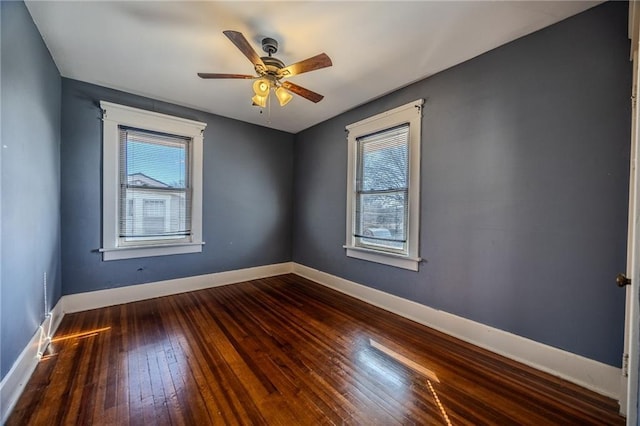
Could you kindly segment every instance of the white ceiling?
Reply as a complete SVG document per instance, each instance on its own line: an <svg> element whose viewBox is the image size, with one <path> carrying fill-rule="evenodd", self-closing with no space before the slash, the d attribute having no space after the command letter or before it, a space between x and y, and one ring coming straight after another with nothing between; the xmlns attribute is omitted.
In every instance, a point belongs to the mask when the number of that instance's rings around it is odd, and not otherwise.
<svg viewBox="0 0 640 426"><path fill-rule="evenodd" d="M381 1L280 2L276 1L232 2L99 1L95 2L27 1L27 6L62 76L129 92L248 122L296 133L359 105L592 7L601 1L467 1L421 1L403 2ZM228 29L242 32L259 54L263 55L259 42L266 36L277 39L281 48L275 56L288 65L325 51L333 61L332 67L290 77L292 82L324 95L324 100L317 104L297 96L282 109L274 100L270 113L251 106L252 80L203 80L196 76L197 72L254 74L253 65L221 32Z"/></svg>

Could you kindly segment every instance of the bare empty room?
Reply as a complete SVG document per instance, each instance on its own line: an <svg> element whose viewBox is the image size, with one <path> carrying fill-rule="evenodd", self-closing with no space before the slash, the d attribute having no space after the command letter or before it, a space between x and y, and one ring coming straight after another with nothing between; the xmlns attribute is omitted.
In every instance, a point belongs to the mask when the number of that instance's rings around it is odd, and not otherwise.
<svg viewBox="0 0 640 426"><path fill-rule="evenodd" d="M640 13L635 2L439 1L60 2L0 2L1 59L0 422L10 424L638 424L639 238L635 231L640 221L636 97Z"/></svg>

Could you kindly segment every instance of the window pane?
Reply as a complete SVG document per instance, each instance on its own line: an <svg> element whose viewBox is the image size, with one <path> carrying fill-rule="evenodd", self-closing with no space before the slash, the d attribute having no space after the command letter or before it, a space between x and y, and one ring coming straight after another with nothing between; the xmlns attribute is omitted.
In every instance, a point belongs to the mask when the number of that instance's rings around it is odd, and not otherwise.
<svg viewBox="0 0 640 426"><path fill-rule="evenodd" d="M408 134L409 126L407 124L371 135L366 136L358 139L359 169L359 190L365 191L395 189L406 188L408 179Z"/></svg>
<svg viewBox="0 0 640 426"><path fill-rule="evenodd" d="M120 134L120 207L120 236L124 242L185 239L191 232L189 168L189 143L191 139L120 127Z"/></svg>
<svg viewBox="0 0 640 426"><path fill-rule="evenodd" d="M165 200L155 200L143 199L143 223L144 233L148 235L160 235L165 232L166 218Z"/></svg>
<svg viewBox="0 0 640 426"><path fill-rule="evenodd" d="M406 242L406 210L407 192L403 190L381 194L359 194L356 204L356 234L361 244L371 244L394 249L403 249ZM377 238L364 238L366 237L379 237Z"/></svg>
<svg viewBox="0 0 640 426"><path fill-rule="evenodd" d="M409 124L404 124L393 128L358 138L357 143L358 166L357 173L358 179L356 191L355 234L357 244L379 249L406 250L406 220L408 197L408 138Z"/></svg>
<svg viewBox="0 0 640 426"><path fill-rule="evenodd" d="M187 141L151 133L145 134L138 131L128 131L126 143L126 171L129 185L163 188L185 188L187 180L186 172L187 146Z"/></svg>

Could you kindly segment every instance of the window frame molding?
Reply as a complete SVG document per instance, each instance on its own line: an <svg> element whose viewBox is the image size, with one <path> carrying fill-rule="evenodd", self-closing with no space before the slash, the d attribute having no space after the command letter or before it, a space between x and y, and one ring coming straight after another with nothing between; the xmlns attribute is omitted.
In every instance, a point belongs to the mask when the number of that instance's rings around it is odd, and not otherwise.
<svg viewBox="0 0 640 426"><path fill-rule="evenodd" d="M103 203L102 228L102 246L99 250L103 256L103 261L107 261L134 258L202 252L202 238L202 184L203 134L207 124L200 122L103 101L99 101L102 111L103 133L103 171L102 194ZM191 154L192 216L192 233L190 242L180 242L121 246L118 242L119 226L119 167L119 126L127 126L152 131L188 137L192 139Z"/></svg>
<svg viewBox="0 0 640 426"><path fill-rule="evenodd" d="M346 126L348 148L346 236L344 248L348 257L356 258L414 271L418 271L419 264L422 260L419 256L420 185L420 162L422 115L424 99L419 99L398 107L364 119L355 123ZM357 162L357 139L361 137L400 125L405 123L409 123L409 159L408 163L409 189L408 193L409 199L407 215L407 254L402 254L356 246L353 232L355 225Z"/></svg>

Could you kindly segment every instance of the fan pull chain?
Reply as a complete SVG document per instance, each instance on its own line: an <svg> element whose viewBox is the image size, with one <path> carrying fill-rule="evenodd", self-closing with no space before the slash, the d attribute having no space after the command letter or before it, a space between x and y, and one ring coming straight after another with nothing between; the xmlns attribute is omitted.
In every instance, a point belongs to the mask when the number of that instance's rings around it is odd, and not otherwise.
<svg viewBox="0 0 640 426"><path fill-rule="evenodd" d="M270 99L274 96L268 96L267 100L268 104L267 107L268 111L268 115L267 124L271 125L271 107L272 99ZM275 92L274 95L275 97Z"/></svg>

